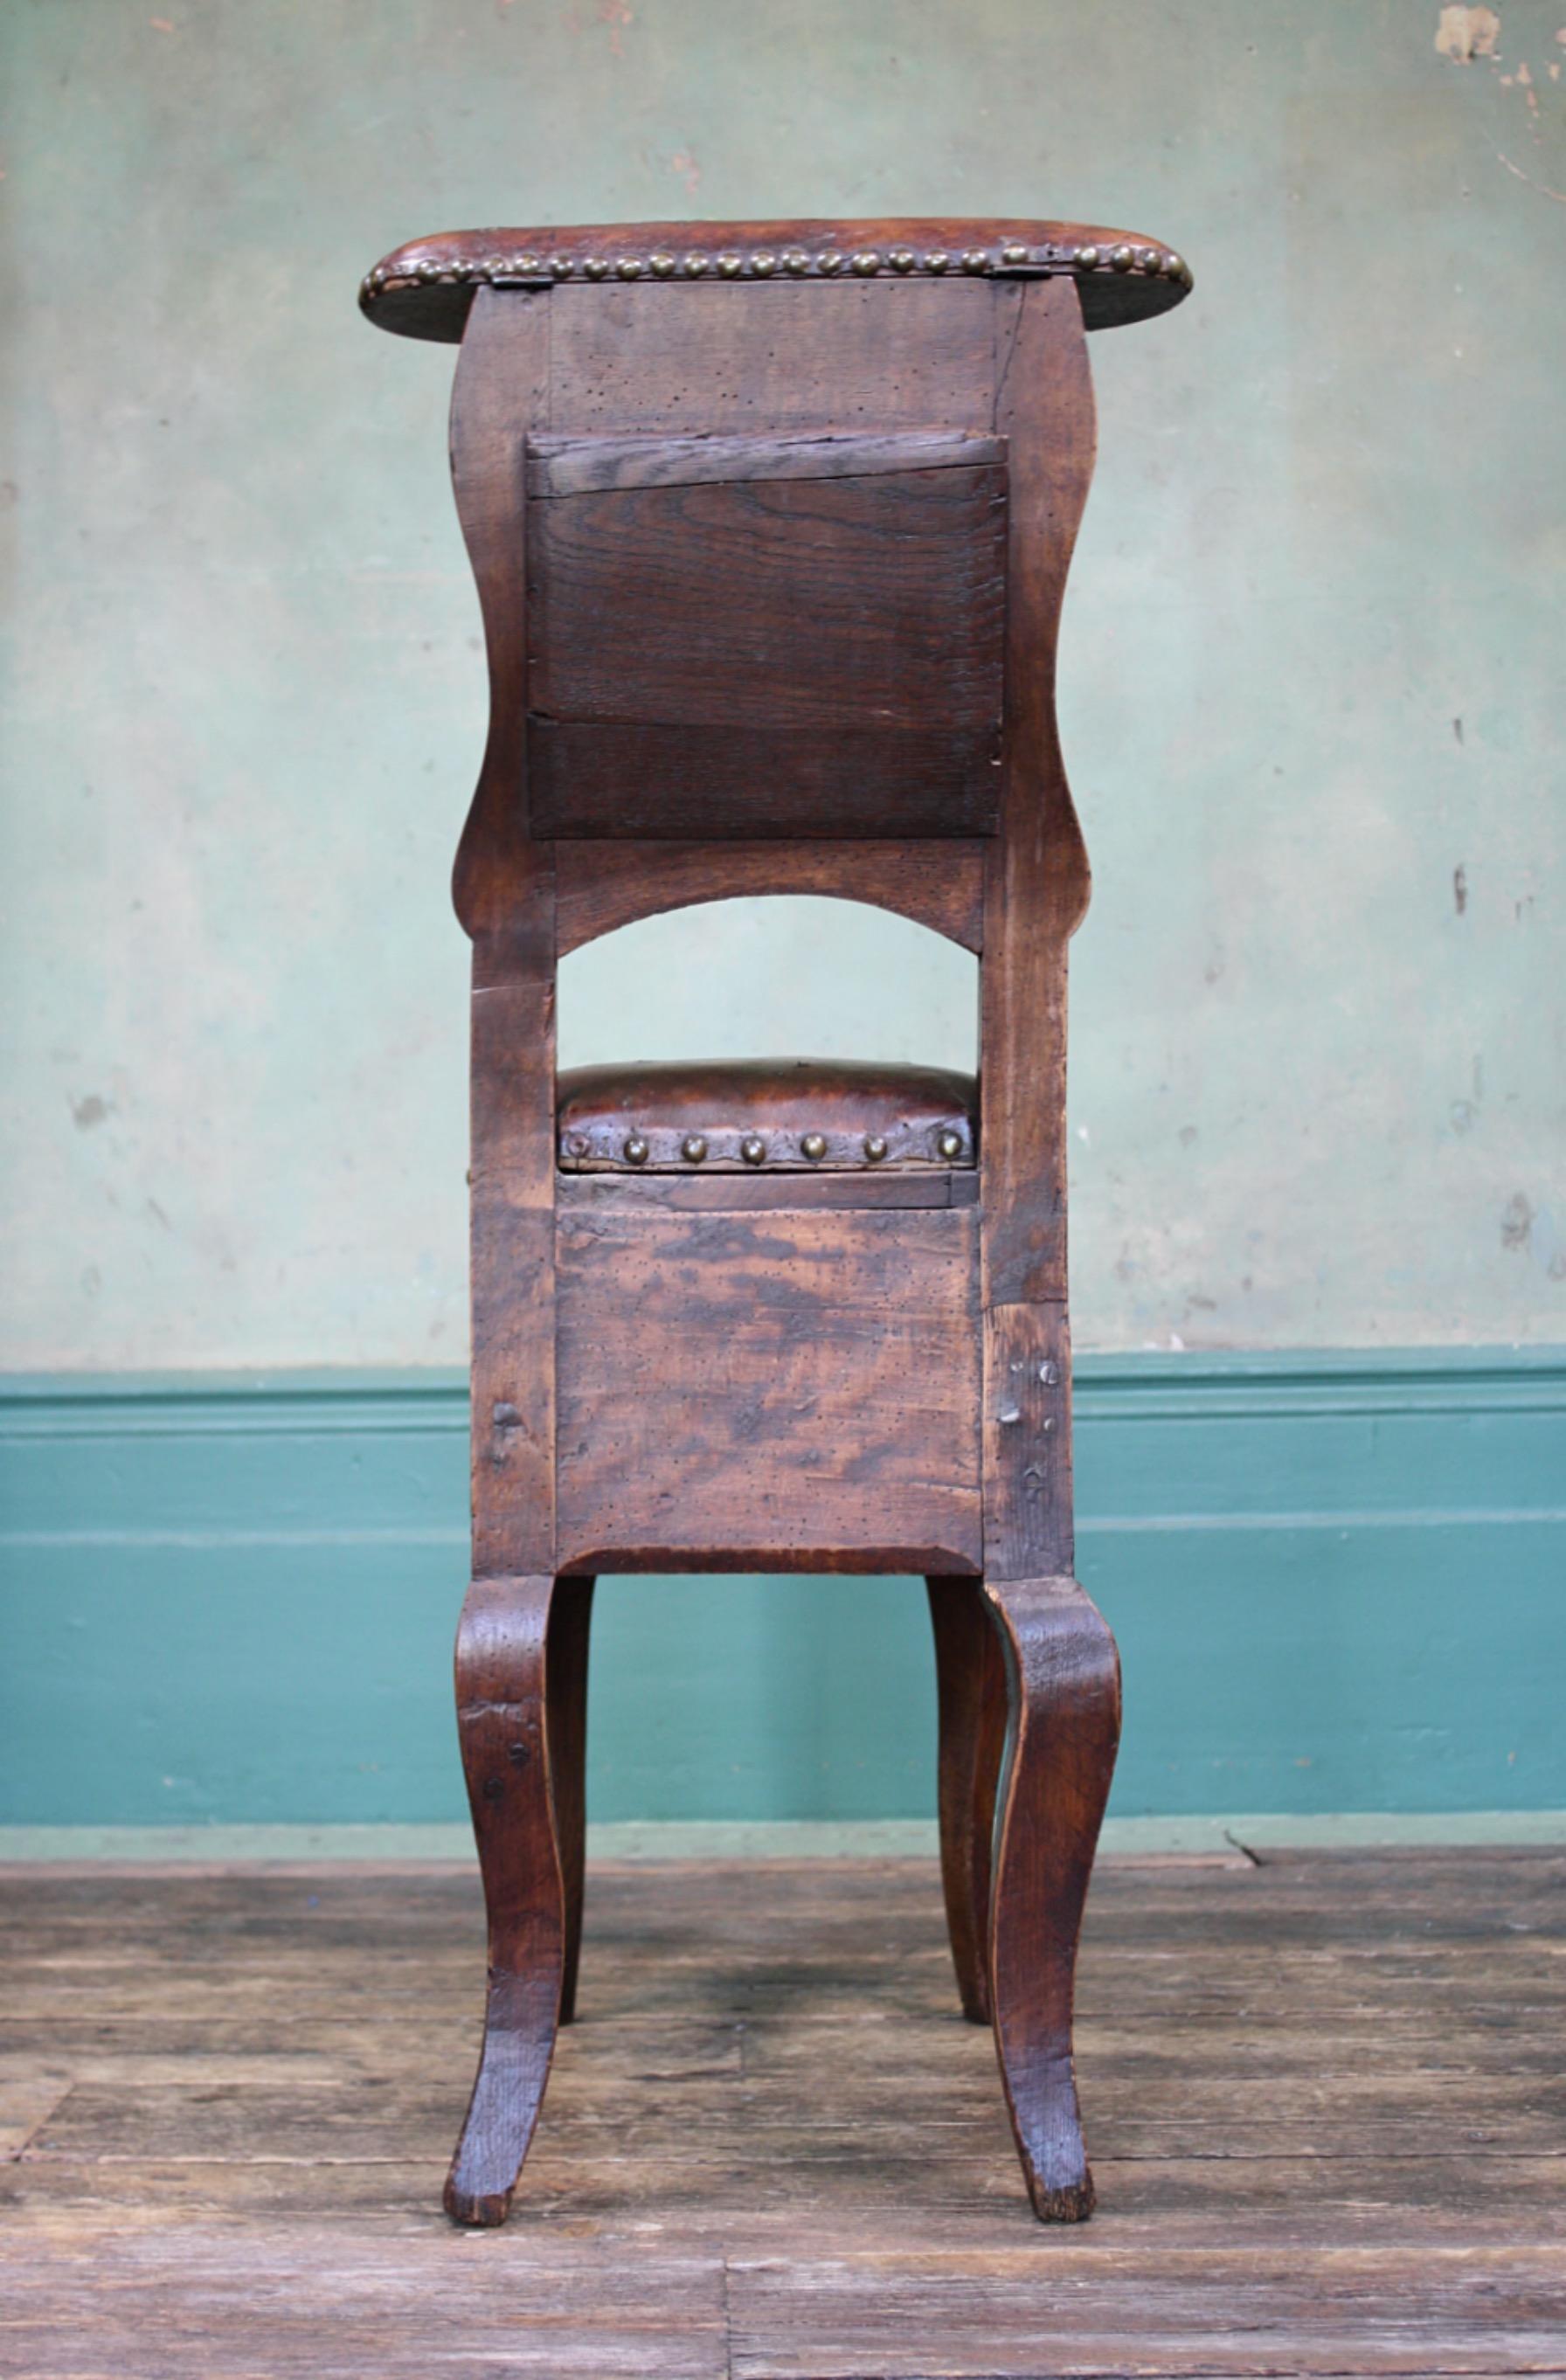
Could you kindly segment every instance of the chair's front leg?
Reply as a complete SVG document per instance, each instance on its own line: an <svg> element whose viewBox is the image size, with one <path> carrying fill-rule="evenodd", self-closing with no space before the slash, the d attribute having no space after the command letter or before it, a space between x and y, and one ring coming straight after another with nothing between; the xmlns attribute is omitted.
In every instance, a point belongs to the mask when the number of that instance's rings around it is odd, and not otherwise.
<svg viewBox="0 0 1566 2380"><path fill-rule="evenodd" d="M1091 2214L1095 2196L1083 2141L1073 2060L1073 2003L1075 1963L1085 1900L1119 1741L1120 1668L1113 1637L1098 1610L1072 1578L986 1582L986 1591L1002 1623L1012 1711L992 1895L991 1985L997 2050L1016 2140L1035 2212L1042 2221L1078 2221Z"/></svg>
<svg viewBox="0 0 1566 2380"><path fill-rule="evenodd" d="M935 1645L939 1715L939 1802L942 1882L953 1956L964 2014L972 2022L988 2023L992 2019L988 1969L993 1822L1007 1712L1006 1679L1000 1637L980 1581L965 1576L930 1576L927 1581Z"/></svg>
<svg viewBox="0 0 1566 2380"><path fill-rule="evenodd" d="M563 1882L554 1828L546 1711L546 1647L553 1577L504 1576L475 1580L465 1602L457 1638L456 1678L459 1734L487 1906L489 1951L485 2030L479 2071L443 2196L452 2219L470 2226L503 2223L535 2125L552 2058L561 2000L565 1932Z"/></svg>

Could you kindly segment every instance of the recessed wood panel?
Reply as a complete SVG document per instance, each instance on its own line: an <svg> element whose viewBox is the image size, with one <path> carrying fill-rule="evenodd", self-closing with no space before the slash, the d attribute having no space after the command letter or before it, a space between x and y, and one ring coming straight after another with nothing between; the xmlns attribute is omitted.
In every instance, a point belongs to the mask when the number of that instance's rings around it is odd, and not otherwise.
<svg viewBox="0 0 1566 2380"><path fill-rule="evenodd" d="M571 1210L557 1218L559 1567L807 1568L830 1555L835 1569L977 1570L980 1557L976 1235L974 1210L671 1214Z"/></svg>
<svg viewBox="0 0 1566 2380"><path fill-rule="evenodd" d="M711 835L986 832L999 797L1005 567L1005 470L996 462L800 477L796 450L787 477L741 476L744 442L729 442L725 478L664 480L657 441L631 455L615 449L613 467L652 475L649 482L537 497L528 505L528 702L535 833ZM570 483L590 476L591 442L571 450ZM780 468L775 441L750 457L759 475ZM670 471L695 469L685 441L663 456ZM559 452L532 468L560 472Z"/></svg>
<svg viewBox="0 0 1566 2380"><path fill-rule="evenodd" d="M994 464L836 477L734 480L618 488L537 501L529 505L529 710L555 719L838 730L999 731L1005 565L1004 471Z"/></svg>

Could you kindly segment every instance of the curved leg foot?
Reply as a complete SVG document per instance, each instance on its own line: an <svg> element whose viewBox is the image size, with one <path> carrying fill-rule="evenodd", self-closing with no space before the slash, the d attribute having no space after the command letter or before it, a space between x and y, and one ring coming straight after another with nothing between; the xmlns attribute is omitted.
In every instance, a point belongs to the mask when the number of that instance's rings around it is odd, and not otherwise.
<svg viewBox="0 0 1566 2380"><path fill-rule="evenodd" d="M564 1942L564 1894L554 1829L545 1721L546 1634L555 1582L548 1577L499 1577L475 1581L465 1602L457 1637L456 1684L461 1746L486 1899L489 1953L485 2032L478 2075L444 2192L445 2211L458 2223L489 2226L503 2223L533 2131L552 2054L561 1995Z"/></svg>
<svg viewBox="0 0 1566 2380"><path fill-rule="evenodd" d="M1074 2070L1072 2035L1074 1970L1084 1903L1118 1744L1120 1716L1119 1662L1112 1635L1094 1606L1073 1579L985 1583L1003 1629L1012 1719L997 1848L991 1925L991 1980L998 2055L1017 2143L1035 2213L1043 2221L1078 2221L1092 2213L1095 2194L1084 2147Z"/></svg>
<svg viewBox="0 0 1566 2380"><path fill-rule="evenodd" d="M587 1694L589 1631L594 1580L589 1577L562 1577L557 1581L548 1624L546 1658L549 1751L556 1837L564 1891L564 1936L559 2022L563 2026L574 2022L581 1934L585 1864Z"/></svg>
<svg viewBox="0 0 1566 2380"><path fill-rule="evenodd" d="M942 1879L950 1938L964 2016L977 2024L991 2020L989 1961L991 1848L996 1794L1006 1726L1007 1686L1001 1640L980 1582L966 1576L932 1576L927 1580L936 1654L940 1738L939 1792Z"/></svg>

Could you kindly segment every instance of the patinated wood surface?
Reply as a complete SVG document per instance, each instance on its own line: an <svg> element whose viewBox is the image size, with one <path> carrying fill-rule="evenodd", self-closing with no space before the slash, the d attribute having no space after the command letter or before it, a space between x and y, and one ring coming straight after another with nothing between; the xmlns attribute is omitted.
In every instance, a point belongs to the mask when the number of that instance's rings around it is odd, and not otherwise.
<svg viewBox="0 0 1566 2380"><path fill-rule="evenodd" d="M860 428L882 434L905 430L991 432L995 357L992 293L983 282L959 285L859 282L822 288L776 284L747 290L739 305L733 290L712 283L685 287L673 306L669 291L650 286L564 286L552 292L551 430L560 433L753 432L767 436Z"/></svg>
<svg viewBox="0 0 1566 2380"><path fill-rule="evenodd" d="M931 1576L941 1661L947 1900L961 1992L970 2013L989 2008L1026 2183L1041 2216L1076 2221L1093 2205L1071 2070L1075 1939L1120 1722L1113 1641L1072 1576L1069 1344L1065 1314L1065 945L1087 896L1086 865L1055 735L1054 653L1064 577L1093 464L1083 312L1101 271L1171 301L1184 268L1152 249L1106 260L1026 248L936 263L928 243L904 255L714 257L714 273L596 256L516 274L480 257L452 417L455 485L483 608L491 666L491 735L456 871L457 909L473 938L474 1586L459 1651L459 1713L492 1922L488 2042L447 2204L466 2221L497 2221L527 2143L573 1971L587 1609L560 1576L613 1569L922 1570ZM554 1111L554 971L559 950L671 903L779 888L846 890L861 863L868 893L982 950L982 1115L965 1087L942 1111L809 1113L769 1075L701 1076L689 1111L645 1080L596 1086L594 1112ZM614 1201L564 1194L557 1164L621 1168ZM931 1200L889 1199L880 1177L906 1163L939 1182ZM475 262L440 245L413 270L421 291ZM777 1165L801 1178L794 1204L739 1186ZM637 1174L690 1170L661 1200ZM946 881L931 838L954 839ZM954 1584L983 1570L983 1603Z"/></svg>
<svg viewBox="0 0 1566 2380"><path fill-rule="evenodd" d="M846 839L804 843L783 838L759 843L728 842L716 845L670 842L561 841L555 845L557 945L562 954L625 924L693 903L748 896L807 894L865 902L905 916L976 953L982 946L983 842L953 838L939 841L867 842Z"/></svg>
<svg viewBox="0 0 1566 2380"><path fill-rule="evenodd" d="M843 1569L977 1570L979 1554L975 1240L972 1211L776 1211L697 1217L562 1207L556 1252L559 1314L558 1560L561 1569L808 1566L825 1553Z"/></svg>
<svg viewBox="0 0 1566 2380"><path fill-rule="evenodd" d="M325 2380L532 2373L641 2380L885 2380L1200 2375L1511 2374L1561 2370L1566 2332L1566 1855L1475 1852L1099 1868L1085 1929L1077 2050L1095 2123L1100 2215L1087 2229L1035 2230L1014 2188L989 2040L957 2015L934 1863L590 1869L579 2022L562 2038L535 2147L507 2229L469 2239L451 2232L434 2202L467 2071L483 1909L471 1871L10 1874L0 1879L0 2107L17 2110L0 2166L0 2373L128 2380Z"/></svg>

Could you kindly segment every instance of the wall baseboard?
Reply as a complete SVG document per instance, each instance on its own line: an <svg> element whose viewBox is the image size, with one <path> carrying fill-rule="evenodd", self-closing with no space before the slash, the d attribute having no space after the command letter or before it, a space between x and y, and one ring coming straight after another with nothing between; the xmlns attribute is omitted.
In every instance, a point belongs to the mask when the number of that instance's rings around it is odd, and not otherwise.
<svg viewBox="0 0 1566 2380"><path fill-rule="evenodd" d="M1333 1819L1341 1812L1540 1823L1566 1804L1566 1733L1557 1722L1566 1645L1566 1351L1480 1351L1083 1357L1076 1378L1079 1572L1120 1635L1128 1687L1116 1820ZM466 1577L466 1385L456 1375L18 1378L0 1384L0 1582L7 1657L0 1690L0 1817L21 1829L438 1829L463 1824L449 1690L450 1639ZM927 1821L933 1803L933 1687L922 1590L914 1581L712 1578L605 1581L594 1644L591 1798L601 1821L729 1827Z"/></svg>
<svg viewBox="0 0 1566 2380"><path fill-rule="evenodd" d="M466 1824L225 1825L188 1828L0 1827L0 1868L112 1864L151 1868L337 1864L477 1865L471 1828ZM1566 1810L1440 1813L1352 1812L1312 1816L1272 1814L1108 1819L1099 1855L1112 1862L1219 1862L1227 1865L1264 1864L1275 1853L1298 1851L1362 1852L1427 1848L1541 1849L1566 1846ZM596 1823L589 1827L589 1858L593 1864L725 1860L937 1859L938 1835L933 1818L852 1821L659 1821Z"/></svg>

